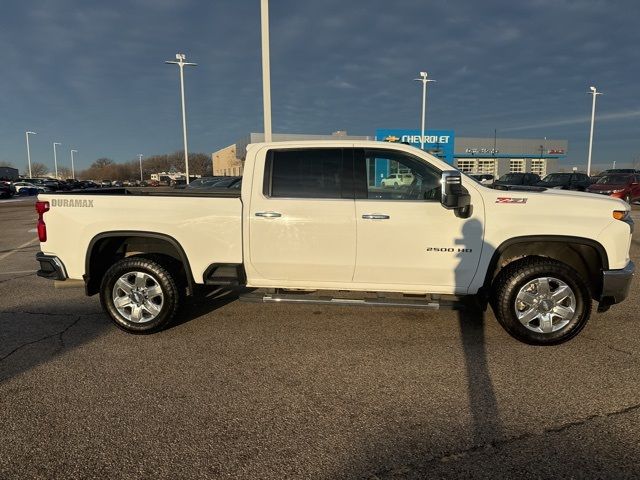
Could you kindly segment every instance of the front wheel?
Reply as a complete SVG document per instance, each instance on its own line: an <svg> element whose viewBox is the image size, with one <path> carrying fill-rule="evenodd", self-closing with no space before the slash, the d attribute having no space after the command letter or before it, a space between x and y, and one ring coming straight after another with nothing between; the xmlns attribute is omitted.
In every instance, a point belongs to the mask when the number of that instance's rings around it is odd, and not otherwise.
<svg viewBox="0 0 640 480"><path fill-rule="evenodd" d="M153 333L165 327L175 315L178 309L180 298L180 291L175 280L166 268L156 261L141 257L130 257L121 260L114 264L105 274L102 280L100 290L100 299L104 310L108 314L118 327L130 333L139 334Z"/></svg>
<svg viewBox="0 0 640 480"><path fill-rule="evenodd" d="M591 312L591 297L589 288L578 272L569 266L555 260L537 257L514 261L503 269L495 282L492 303L493 310L499 322L511 336L523 342L536 345L553 345L565 342L577 335L587 323Z"/></svg>

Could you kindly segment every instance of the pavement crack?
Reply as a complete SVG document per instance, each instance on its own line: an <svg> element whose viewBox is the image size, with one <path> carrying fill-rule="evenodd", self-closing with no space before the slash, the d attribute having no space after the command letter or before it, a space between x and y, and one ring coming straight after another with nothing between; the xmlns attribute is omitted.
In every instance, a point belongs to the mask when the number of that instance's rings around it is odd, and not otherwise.
<svg viewBox="0 0 640 480"><path fill-rule="evenodd" d="M21 310L19 311L0 311L0 314L15 315L22 315L20 314L30 315L53 316L51 317L62 316L69 317L74 316L74 314L60 313L39 312L35 311L27 311Z"/></svg>
<svg viewBox="0 0 640 480"><path fill-rule="evenodd" d="M635 352L630 351L618 348L608 344L602 341L597 338L592 337L583 334L583 337L607 348L613 351L626 354L631 356L635 358L636 356Z"/></svg>
<svg viewBox="0 0 640 480"><path fill-rule="evenodd" d="M566 422L556 426L548 427L540 431L535 431L496 440L482 444L473 445L465 449L455 451L445 452L439 455L428 458L420 464L407 464L393 467L376 472L372 478L382 475L384 479L386 475L399 469L406 473L421 470L429 464L440 462L444 463L458 460L466 457L474 453L499 449L519 441L531 439L549 434L564 432L572 428L581 426L598 419L606 419L640 410L640 403L609 412L591 415L575 421Z"/></svg>
<svg viewBox="0 0 640 480"><path fill-rule="evenodd" d="M38 343L51 338L57 337L63 348L66 347L63 338L65 333L79 322L82 316L77 316L77 318L63 329L60 331L46 336L39 339L24 343L20 345L14 349L10 352L0 358L0 362L2 362L23 348L30 345Z"/></svg>

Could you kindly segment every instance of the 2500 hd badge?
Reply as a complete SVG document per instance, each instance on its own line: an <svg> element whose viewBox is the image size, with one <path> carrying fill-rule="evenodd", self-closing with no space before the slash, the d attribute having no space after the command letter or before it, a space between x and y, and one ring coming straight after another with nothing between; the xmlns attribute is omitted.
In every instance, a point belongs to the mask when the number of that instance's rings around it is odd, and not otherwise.
<svg viewBox="0 0 640 480"><path fill-rule="evenodd" d="M465 248L443 247L427 247L427 251L438 252L442 252L442 253L446 252L453 253L451 252L464 253L471 253L473 249L469 248Z"/></svg>

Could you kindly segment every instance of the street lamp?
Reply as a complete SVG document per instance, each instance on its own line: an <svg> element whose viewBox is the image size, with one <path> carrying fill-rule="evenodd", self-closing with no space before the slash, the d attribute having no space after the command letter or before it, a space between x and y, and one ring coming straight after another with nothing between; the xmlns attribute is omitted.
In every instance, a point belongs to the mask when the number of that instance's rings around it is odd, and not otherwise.
<svg viewBox="0 0 640 480"><path fill-rule="evenodd" d="M182 53L178 53L176 56L176 61L164 61L168 64L175 64L179 66L180 79L181 99L182 113L183 135L185 161L186 177L186 183L189 184L189 174L188 153L187 136L186 115L185 104L184 81L184 66L197 66L197 63L185 63L186 55Z"/></svg>
<svg viewBox="0 0 640 480"><path fill-rule="evenodd" d="M143 155L142 154L138 154L140 169L140 180L142 183L143 179L142 160Z"/></svg>
<svg viewBox="0 0 640 480"><path fill-rule="evenodd" d="M76 180L75 179L74 160L74 156L73 154L78 152L79 151L73 149L69 152L71 152L71 161L72 175L72 179Z"/></svg>
<svg viewBox="0 0 640 480"><path fill-rule="evenodd" d="M432 82L436 82L436 80L428 79L428 72L421 71L420 78L413 79L416 81L422 82L423 86L422 93L422 107L421 130L421 141L420 139L421 149L425 150L424 149L425 123L426 109L426 101L427 83Z"/></svg>
<svg viewBox="0 0 640 480"><path fill-rule="evenodd" d="M61 143L57 142L53 142L54 162L55 173L56 179L59 179L58 172L57 163L57 159L56 146L61 145Z"/></svg>
<svg viewBox="0 0 640 480"><path fill-rule="evenodd" d="M263 105L264 125L264 142L272 142L271 109L270 73L270 59L269 36L269 11L268 0L261 0L261 34L262 56Z"/></svg>
<svg viewBox="0 0 640 480"><path fill-rule="evenodd" d="M591 164L592 156L592 150L594 127L595 118L596 98L597 95L602 95L603 93L597 91L596 87L590 85L590 92L586 92L593 96L591 122L590 131L589 148L588 152L587 175L591 176L590 175Z"/></svg>
<svg viewBox="0 0 640 480"><path fill-rule="evenodd" d="M27 154L28 160L28 164L29 176L31 179L32 175L31 165L30 150L29 139L29 135L35 135L38 133L31 131L26 131L25 133L26 139Z"/></svg>

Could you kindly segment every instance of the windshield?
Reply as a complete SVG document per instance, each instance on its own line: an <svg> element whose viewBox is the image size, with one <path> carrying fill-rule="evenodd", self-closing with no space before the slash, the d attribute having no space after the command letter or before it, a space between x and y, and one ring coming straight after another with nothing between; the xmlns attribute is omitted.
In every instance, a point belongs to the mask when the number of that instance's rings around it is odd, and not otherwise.
<svg viewBox="0 0 640 480"><path fill-rule="evenodd" d="M600 184L615 184L619 185L628 183L632 177L629 175L607 175L601 178L595 183Z"/></svg>
<svg viewBox="0 0 640 480"><path fill-rule="evenodd" d="M553 173L555 174L550 174L544 177L542 181L545 182L550 183L563 182L569 179L569 178L571 174L565 173Z"/></svg>

